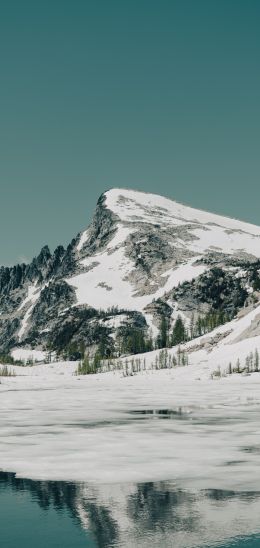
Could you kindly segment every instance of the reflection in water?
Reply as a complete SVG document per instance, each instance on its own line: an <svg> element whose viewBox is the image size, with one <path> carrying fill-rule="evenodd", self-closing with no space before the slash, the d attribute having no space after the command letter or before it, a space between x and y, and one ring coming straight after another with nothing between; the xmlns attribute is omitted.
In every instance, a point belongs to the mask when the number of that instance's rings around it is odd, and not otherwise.
<svg viewBox="0 0 260 548"><path fill-rule="evenodd" d="M81 507L80 492L83 487L73 483L66 482L46 481L35 481L27 479L16 478L14 474L0 472L0 486L6 485L19 492L29 491L34 501L36 501L43 510L47 510L52 506L59 511L66 509L70 511L72 517L78 521L79 525L86 525L84 518L88 517L87 529L92 532L98 547L112 546L117 539L117 526L110 513L109 509L101 504L96 504L92 498L84 501L84 508L85 516L82 516L82 524L81 521Z"/></svg>
<svg viewBox="0 0 260 548"><path fill-rule="evenodd" d="M52 507L57 511L69 510L72 517L80 527L91 533L97 547L143 547L154 546L190 548L197 546L213 546L239 536L248 534L259 533L259 513L260 493L238 493L218 490L196 491L179 490L174 483L166 482L135 484L94 485L51 481L35 481L17 478L11 473L0 473L0 489L9 488L16 492L29 492L32 500L37 503L44 511Z"/></svg>

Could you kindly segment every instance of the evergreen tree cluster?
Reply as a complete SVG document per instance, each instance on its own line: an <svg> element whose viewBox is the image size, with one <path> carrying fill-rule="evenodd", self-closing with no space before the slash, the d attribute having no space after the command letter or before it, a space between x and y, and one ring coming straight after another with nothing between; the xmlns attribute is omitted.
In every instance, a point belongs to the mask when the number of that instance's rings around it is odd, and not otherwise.
<svg viewBox="0 0 260 548"><path fill-rule="evenodd" d="M259 372L259 354L257 348L254 353L252 352L250 352L250 354L246 356L245 363L245 370L247 373L254 372Z"/></svg>
<svg viewBox="0 0 260 548"><path fill-rule="evenodd" d="M232 317L226 312L222 310L216 310L212 309L204 316L198 315L196 322L194 322L194 315L191 319L190 329L189 336L189 340L203 335L211 331L217 327L231 321Z"/></svg>
<svg viewBox="0 0 260 548"><path fill-rule="evenodd" d="M163 369L167 369L178 366L184 366L188 365L188 355L186 351L178 347L176 356L170 352L166 349L162 349L156 356L155 361L156 362L152 363L151 369L155 369L158 370Z"/></svg>
<svg viewBox="0 0 260 548"><path fill-rule="evenodd" d="M227 375L231 375L235 373L245 373L249 374L255 372L260 372L259 353L256 348L255 351L248 354L245 359L244 363L243 365L238 357L235 366L230 361L227 369L222 374L219 366L212 374L212 378L217 377L225 376Z"/></svg>
<svg viewBox="0 0 260 548"><path fill-rule="evenodd" d="M87 375L97 373L103 373L113 371L122 371L124 376L131 376L137 373L146 371L147 369L145 356L141 358L132 356L130 359L126 358L124 360L116 358L117 359L102 360L97 352L91 360L88 354L84 358L79 364L76 373L78 375ZM186 351L178 347L177 351L175 355L169 352L167 348L160 350L158 354L156 354L155 360L149 365L149 370L153 370L170 369L179 366L188 366L188 355Z"/></svg>
<svg viewBox="0 0 260 548"><path fill-rule="evenodd" d="M254 270L252 274L252 286L254 291L260 291L260 277L259 272L258 270Z"/></svg>
<svg viewBox="0 0 260 548"><path fill-rule="evenodd" d="M77 373L79 375L85 375L98 373L101 367L101 360L100 356L98 352L96 352L92 360L90 359L89 354L86 354L83 359L79 364L78 366Z"/></svg>
<svg viewBox="0 0 260 548"><path fill-rule="evenodd" d="M4 364L11 365L23 365L23 362L20 360L15 360L11 355L7 353L8 354L0 354L0 364L6 365Z"/></svg>
<svg viewBox="0 0 260 548"><path fill-rule="evenodd" d="M153 349L153 342L151 337L146 336L144 329L130 326L131 325L123 325L118 328L117 337L117 348L119 355L126 354L137 354L147 352Z"/></svg>
<svg viewBox="0 0 260 548"><path fill-rule="evenodd" d="M227 322L231 319L225 311L221 310L220 311L212 310L203 316L199 315L195 322L194 315L191 318L190 324L187 329L182 318L179 314L170 333L169 322L165 317L162 318L160 326L159 334L157 338L157 348L162 348L176 346L203 335L211 331L215 328Z"/></svg>
<svg viewBox="0 0 260 548"><path fill-rule="evenodd" d="M95 331L95 340L98 339L97 349L95 355L98 356L99 361L111 359L126 355L132 355L145 353L157 349L163 349L169 347L174 347L207 333L219 325L223 324L230 319L225 312L212 310L204 316L197 316L196 322L192 316L188 329L185 325L182 317L178 315L172 328L168 327L170 323L168 317L162 316L158 335L155 341L147 329L147 327L141 326L137 327L127 323L122 324L118 329L115 341L109 336L110 332L108 328L97 325L94 327ZM86 358L87 347L83 340L78 342L71 342L62 349L58 356L65 360L81 360L82 364ZM90 367L88 363L87 369Z"/></svg>

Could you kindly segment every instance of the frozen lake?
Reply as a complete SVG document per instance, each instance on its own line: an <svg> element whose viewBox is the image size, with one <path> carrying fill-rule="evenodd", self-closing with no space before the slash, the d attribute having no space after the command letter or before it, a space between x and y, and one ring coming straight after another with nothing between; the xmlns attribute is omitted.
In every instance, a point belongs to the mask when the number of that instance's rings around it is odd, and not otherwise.
<svg viewBox="0 0 260 548"><path fill-rule="evenodd" d="M123 547L174 546L182 548L205 546L260 546L259 532L260 478L259 470L260 438L260 375L256 373L246 377L238 375L212 381L202 367L195 372L189 367L170 370L144 372L132 377L123 377L119 372L78 378L72 374L76 364L59 364L17 369L17 377L1 379L0 390L0 455L1 483L1 538L5 539L5 548L29 546L47 546L106 546ZM24 540L15 545L15 534ZM44 530L36 542L41 526ZM57 538L64 533L64 540Z"/></svg>

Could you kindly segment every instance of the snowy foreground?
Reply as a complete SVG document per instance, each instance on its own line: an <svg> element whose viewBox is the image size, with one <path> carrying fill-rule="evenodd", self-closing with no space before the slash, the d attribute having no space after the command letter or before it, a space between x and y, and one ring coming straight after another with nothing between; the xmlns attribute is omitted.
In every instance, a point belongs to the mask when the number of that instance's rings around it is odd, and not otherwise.
<svg viewBox="0 0 260 548"><path fill-rule="evenodd" d="M14 367L17 377L0 379L0 470L16 472L20 476L34 479L61 480L101 483L138 482L171 480L183 488L260 491L259 456L260 449L259 438L260 373L253 373L248 376L233 374L224 378L211 379L211 369L215 367L202 359L202 353L198 353L201 361L188 366L158 371L146 371L125 378L121 371L79 377L74 374L76 362L41 365L30 367Z"/></svg>

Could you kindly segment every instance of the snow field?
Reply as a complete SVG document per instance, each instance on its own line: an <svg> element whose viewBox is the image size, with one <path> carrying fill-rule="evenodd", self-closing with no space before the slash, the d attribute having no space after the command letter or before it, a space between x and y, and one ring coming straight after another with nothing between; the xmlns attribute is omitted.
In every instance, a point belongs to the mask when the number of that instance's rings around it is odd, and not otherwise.
<svg viewBox="0 0 260 548"><path fill-rule="evenodd" d="M170 479L188 488L221 488L233 490L260 490L260 477L258 473L260 374L254 373L247 377L235 374L218 380L211 380L210 373L218 356L212 361L202 350L189 366L159 371L146 371L131 377L123 377L122 373L116 372L80 377L73 375L76 367L75 362L34 366L29 368L14 367L17 377L1 379L0 392L0 468L5 471L15 471L18 475L38 479L50 479L101 483L159 481ZM160 409L164 415L158 415Z"/></svg>

